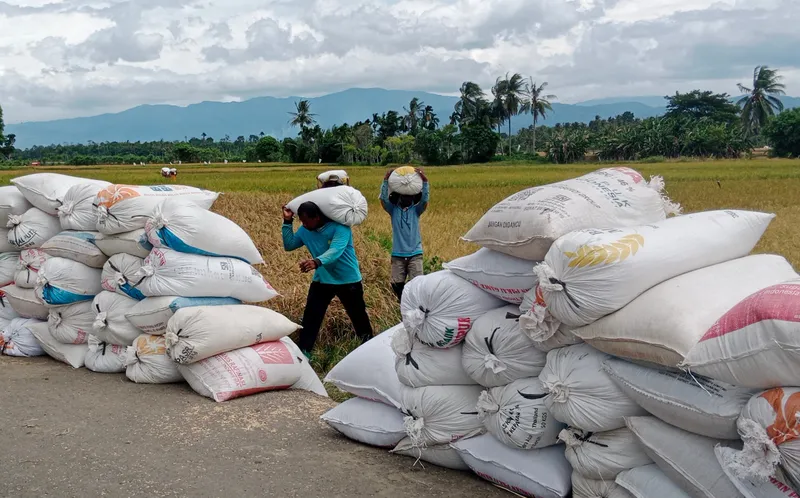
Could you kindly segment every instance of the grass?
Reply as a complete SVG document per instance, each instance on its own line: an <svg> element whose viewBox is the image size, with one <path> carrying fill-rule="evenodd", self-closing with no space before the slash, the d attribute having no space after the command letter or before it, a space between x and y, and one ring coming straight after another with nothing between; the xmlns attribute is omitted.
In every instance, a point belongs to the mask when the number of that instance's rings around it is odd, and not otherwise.
<svg viewBox="0 0 800 498"><path fill-rule="evenodd" d="M240 224L253 238L268 263L259 270L282 295L267 304L298 323L301 318L310 277L300 273L296 263L304 257L305 249L288 254L283 251L280 232L281 206L296 196L316 186L315 175L329 168L324 165L237 165L180 166L178 182L224 192L213 209ZM669 195L683 206L685 212L730 208L775 212L777 216L755 251L782 254L797 268L800 260L800 161L768 159L679 162L649 162L631 166L646 175L660 175L665 178ZM426 168L431 184L431 204L421 220L426 270L439 269L442 263L472 252L478 247L460 240L487 209L507 196L524 188L574 177L604 166L599 164L558 166L504 162L500 164ZM347 167L353 185L368 198L370 213L366 222L354 231L355 244L364 278L368 309L376 334L399 322L399 305L389 285L390 268L391 230L388 215L382 210L378 201L379 188L386 169L373 167ZM326 372L356 345L351 336L349 321L338 302L334 302L327 316L315 353L314 367L321 373ZM159 165L141 167L127 166L46 168L50 171L131 184L163 184ZM0 184L27 172L27 170L0 171Z"/></svg>

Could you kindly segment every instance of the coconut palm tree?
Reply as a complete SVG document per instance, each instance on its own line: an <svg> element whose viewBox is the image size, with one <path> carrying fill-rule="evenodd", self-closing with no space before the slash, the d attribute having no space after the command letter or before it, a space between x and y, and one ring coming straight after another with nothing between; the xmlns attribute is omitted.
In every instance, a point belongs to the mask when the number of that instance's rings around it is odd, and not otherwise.
<svg viewBox="0 0 800 498"><path fill-rule="evenodd" d="M507 73L501 85L502 102L504 113L504 117L508 122L509 155L511 153L512 141L512 117L518 114L523 104L523 95L525 83L523 78L519 73L514 73L511 77Z"/></svg>
<svg viewBox="0 0 800 498"><path fill-rule="evenodd" d="M422 113L422 120L426 129L433 130L437 129L440 121L434 110L432 106L426 105Z"/></svg>
<svg viewBox="0 0 800 498"><path fill-rule="evenodd" d="M779 82L782 78L777 71L766 66L757 66L754 71L752 89L738 83L739 90L746 95L739 100L737 104L742 108L742 119L746 133L758 134L768 119L785 108L778 96L785 95L785 85Z"/></svg>
<svg viewBox="0 0 800 498"><path fill-rule="evenodd" d="M288 122L292 126L300 126L302 130L316 123L314 118L315 114L310 113L310 102L307 100L302 100L295 103L296 111L287 113L293 118Z"/></svg>
<svg viewBox="0 0 800 498"><path fill-rule="evenodd" d="M506 90L507 80L498 77L494 85L491 90L493 97L493 99L490 104L490 115L493 121L492 125L497 127L498 135L500 132L500 128L505 122L507 118L507 113L505 107L504 99Z"/></svg>
<svg viewBox="0 0 800 498"><path fill-rule="evenodd" d="M525 86L523 93L525 100L523 106L523 112L527 112L531 113L533 119L532 136L532 153L536 154L536 128L539 117L545 118L547 111L552 111L550 100L558 98L554 95L543 95L544 90L548 86L548 82L544 82L540 85L536 85L531 76Z"/></svg>
<svg viewBox="0 0 800 498"><path fill-rule="evenodd" d="M405 130L413 134L417 129L419 122L423 118L424 108L424 103L417 98L415 96L411 101L408 108L404 107L406 114L403 118L403 125Z"/></svg>
<svg viewBox="0 0 800 498"><path fill-rule="evenodd" d="M463 83L460 89L460 96L459 100L454 107L454 113L458 116L458 120L461 125L467 125L479 118L479 110L485 102L485 97L483 91L477 83L467 81Z"/></svg>

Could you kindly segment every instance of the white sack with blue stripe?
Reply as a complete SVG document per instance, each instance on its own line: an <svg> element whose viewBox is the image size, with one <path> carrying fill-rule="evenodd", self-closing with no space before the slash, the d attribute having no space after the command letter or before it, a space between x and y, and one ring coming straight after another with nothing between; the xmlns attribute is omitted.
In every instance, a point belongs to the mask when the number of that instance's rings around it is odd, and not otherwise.
<svg viewBox="0 0 800 498"><path fill-rule="evenodd" d="M57 306L66 305L82 301L92 300L102 289L100 281L101 270L90 267L78 262L63 258L50 258L42 266L38 274L35 290L36 296L47 306Z"/></svg>

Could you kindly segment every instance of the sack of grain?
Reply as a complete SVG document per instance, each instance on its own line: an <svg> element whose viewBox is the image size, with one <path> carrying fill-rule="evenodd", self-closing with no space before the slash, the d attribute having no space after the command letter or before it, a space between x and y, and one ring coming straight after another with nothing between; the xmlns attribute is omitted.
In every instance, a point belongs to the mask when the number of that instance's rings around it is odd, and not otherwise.
<svg viewBox="0 0 800 498"><path fill-rule="evenodd" d="M464 461L478 476L520 496L542 498L563 498L569 496L571 488L571 476L572 470L563 453L563 447L555 446L537 450L521 450L507 446L488 434L477 437L461 440L452 445L459 453Z"/></svg>
<svg viewBox="0 0 800 498"><path fill-rule="evenodd" d="M145 229L141 228L132 231L109 235L98 233L95 239L95 244L106 256L110 257L119 254L129 254L136 257L145 258L148 256L153 248L148 239Z"/></svg>
<svg viewBox="0 0 800 498"><path fill-rule="evenodd" d="M5 326L0 334L0 352L9 356L24 357L45 356L45 352L40 345L33 334L30 327L41 321L35 319L17 318L12 320Z"/></svg>
<svg viewBox="0 0 800 498"><path fill-rule="evenodd" d="M523 295L536 285L537 280L533 268L536 263L511 256L485 248L481 248L474 253L443 264L443 267L481 289L507 302L519 305L522 301Z"/></svg>
<svg viewBox="0 0 800 498"><path fill-rule="evenodd" d="M389 193L396 193L402 195L408 195L413 196L421 193L423 188L423 180L414 167L410 166L403 166L395 169L390 175L388 179L388 187Z"/></svg>
<svg viewBox="0 0 800 498"><path fill-rule="evenodd" d="M288 337L284 337L281 341L292 353L300 362L300 378L291 387L291 389L303 390L308 391L323 397L328 398L329 396L319 377L305 357L303 353L295 343Z"/></svg>
<svg viewBox="0 0 800 498"><path fill-rule="evenodd" d="M414 465L421 461L448 469L466 471L470 470L457 451L448 444L434 445L422 448L413 446L410 438L406 437L400 441L390 453L413 458L415 461Z"/></svg>
<svg viewBox="0 0 800 498"><path fill-rule="evenodd" d="M42 320L48 320L49 308L38 298L34 289L26 289L18 287L15 285L9 285L1 289L8 303L15 312L21 317Z"/></svg>
<svg viewBox="0 0 800 498"><path fill-rule="evenodd" d="M601 368L602 363L610 357L585 344L580 344L550 351L547 355L547 363L539 378L549 393L545 400L545 405L556 419L573 427L592 432L611 431L625 426L624 418L647 414L644 410L631 400L611 379Z"/></svg>
<svg viewBox="0 0 800 498"><path fill-rule="evenodd" d="M631 498L631 494L612 480L597 480L586 478L574 470L571 477L572 489L572 498Z"/></svg>
<svg viewBox="0 0 800 498"><path fill-rule="evenodd" d="M612 481L620 472L653 463L652 459L647 455L635 435L628 428L624 427L610 431L594 433L575 428L564 429L559 435L559 439L566 444L565 455L575 472L589 479Z"/></svg>
<svg viewBox="0 0 800 498"><path fill-rule="evenodd" d="M324 381L332 384L339 389L364 399L381 402L397 408L402 408L401 399L401 391L404 386L399 380L395 368L395 354L391 347L391 342L395 333L404 328L401 323L376 336L354 350L332 368L325 377Z"/></svg>
<svg viewBox="0 0 800 498"><path fill-rule="evenodd" d="M646 453L666 475L690 496L694 497L727 498L741 497L741 495L725 475L714 454L714 447L719 444L724 446L741 447L741 444L730 441L722 441L693 434L674 427L654 417L631 417L626 419L626 424L642 444Z"/></svg>
<svg viewBox="0 0 800 498"><path fill-rule="evenodd" d="M333 408L322 415L320 419L345 436L350 439L367 445L385 448L394 448L406 435L403 423L404 416L399 410L382 403L370 401L359 398L351 398Z"/></svg>
<svg viewBox="0 0 800 498"><path fill-rule="evenodd" d="M401 301L401 312L405 328L421 342L432 347L447 348L455 346L462 342L475 320L488 311L503 306L504 302L475 287L465 280L446 270L442 270L415 278L406 284Z"/></svg>
<svg viewBox="0 0 800 498"><path fill-rule="evenodd" d="M230 306L206 306L185 308L176 312L167 325L165 336L168 355L178 364L190 364L226 352L265 342L274 342L302 328L281 314L267 308L247 305L232 305Z"/></svg>
<svg viewBox="0 0 800 498"><path fill-rule="evenodd" d="M54 173L35 173L11 179L10 182L17 187L22 194L33 206L53 216L58 215L58 209L62 204L67 193L72 186L83 184L108 185L108 183L100 180L89 179Z"/></svg>
<svg viewBox="0 0 800 498"><path fill-rule="evenodd" d="M145 277L137 287L146 297L176 295L190 297L232 297L241 301L254 303L267 301L279 295L257 270L245 262L230 258L218 258L181 253L165 248L161 249L155 248L144 261L140 274Z"/></svg>
<svg viewBox="0 0 800 498"><path fill-rule="evenodd" d="M20 316L13 308L9 302L7 297L4 291L6 289L0 289L0 330L12 320L16 318L20 318Z"/></svg>
<svg viewBox="0 0 800 498"><path fill-rule="evenodd" d="M15 285L21 288L34 289L40 268L50 256L40 249L26 249L19 253L18 269L15 275Z"/></svg>
<svg viewBox="0 0 800 498"><path fill-rule="evenodd" d="M60 362L67 364L74 368L78 368L83 367L86 354L88 350L87 344L63 344L56 340L50 333L48 323L44 322L39 322L29 328L36 339L47 355Z"/></svg>
<svg viewBox="0 0 800 498"><path fill-rule="evenodd" d="M138 301L146 298L137 287L145 278L141 271L144 259L127 254L120 253L110 257L103 267L101 278L101 285L104 290L117 293L134 299Z"/></svg>
<svg viewBox="0 0 800 498"><path fill-rule="evenodd" d="M547 392L537 377L517 380L505 386L492 388L481 393L476 406L479 418L488 432L507 445L527 450L548 447L559 443L559 434L565 426L554 418L547 409L544 402Z"/></svg>
<svg viewBox="0 0 800 498"><path fill-rule="evenodd" d="M345 185L349 185L349 177L346 171L341 169L339 170L333 170L327 171L317 175L317 187L320 188L327 182L331 181L338 182Z"/></svg>
<svg viewBox="0 0 800 498"><path fill-rule="evenodd" d="M38 248L49 239L61 232L61 227L58 219L36 208L31 208L22 215L9 215L7 240L10 245L16 248L17 251L32 248Z"/></svg>
<svg viewBox="0 0 800 498"><path fill-rule="evenodd" d="M91 334L88 339L88 351L86 355L84 363L86 368L92 371L100 373L122 373L126 371L126 346L110 344L103 342Z"/></svg>
<svg viewBox="0 0 800 498"><path fill-rule="evenodd" d="M164 384L182 382L183 378L178 371L177 366L166 353L166 348L163 336L153 336L144 334L138 337L131 346L127 346L125 363L126 367L125 373L128 379L136 383L147 384Z"/></svg>
<svg viewBox="0 0 800 498"><path fill-rule="evenodd" d="M626 167L602 169L571 180L529 188L506 198L488 211L462 239L517 257L533 261L541 261L555 240L572 231L591 228L603 229L627 227L658 222L679 211L679 207L671 202L662 194L664 183L660 177L654 177L648 184L638 172Z"/></svg>
<svg viewBox="0 0 800 498"><path fill-rule="evenodd" d="M616 478L615 482L622 487L630 492L634 498L649 498L658 497L681 498L691 498L680 487L669 479L655 464L645 466L636 468L622 472Z"/></svg>
<svg viewBox="0 0 800 498"><path fill-rule="evenodd" d="M168 322L177 311L181 309L202 306L221 306L242 304L239 300L232 298L201 297L195 298L171 296L147 297L135 305L125 314L127 319L144 333L155 335L163 335L166 331Z"/></svg>
<svg viewBox="0 0 800 498"><path fill-rule="evenodd" d="M396 331L392 339L391 346L396 356L395 361L395 367L399 381L409 387L422 387L432 385L474 385L475 383L466 373L462 365L462 350L461 345L446 349L432 348L414 340L404 327Z"/></svg>
<svg viewBox="0 0 800 498"><path fill-rule="evenodd" d="M94 310L92 301L82 301L73 304L49 308L48 323L51 335L60 342L67 344L86 344L88 340L88 336L92 333L92 327L96 316Z"/></svg>
<svg viewBox="0 0 800 498"><path fill-rule="evenodd" d="M455 442L463 438L468 438L483 433L484 429L477 415L476 407L482 388L478 386L430 386L419 388L402 387L401 394L402 411L405 415L404 424L408 435L413 445L417 447Z"/></svg>
<svg viewBox="0 0 800 498"><path fill-rule="evenodd" d="M91 300L103 290L100 284L101 271L99 269L91 268L81 263L63 258L50 257L40 268L35 289L36 295L44 304L51 306L57 306L75 303L81 301Z"/></svg>
<svg viewBox="0 0 800 498"><path fill-rule="evenodd" d="M109 182L95 181L91 183L82 183L71 186L64 195L61 204L57 209L57 213L63 230L90 231L95 231L97 226L98 214L94 202L99 192L111 185Z"/></svg>
<svg viewBox="0 0 800 498"><path fill-rule="evenodd" d="M64 258L79 262L92 268L102 268L108 258L94 243L97 232L81 231L63 231L42 244L41 249L47 254L52 257Z"/></svg>
<svg viewBox="0 0 800 498"><path fill-rule="evenodd" d="M758 254L737 259L684 274L657 285L641 295L624 308L587 326L573 330L575 334L596 348L613 355L670 367L680 365L690 350L705 334L717 319L750 294L770 286L797 278L797 274L787 260L777 255Z"/></svg>
<svg viewBox="0 0 800 498"><path fill-rule="evenodd" d="M546 354L535 348L532 341L520 331L518 319L518 309L514 306L508 306L487 312L475 321L463 344L462 364L465 371L474 381L485 387L504 386L516 380L538 376L546 362Z"/></svg>
<svg viewBox="0 0 800 498"><path fill-rule="evenodd" d="M348 186L338 186L313 190L300 196L287 203L286 207L294 213L298 212L299 206L305 202L312 202L316 204L324 215L335 222L349 226L355 226L364 222L368 213L368 203L364 196L355 188Z"/></svg>
<svg viewBox="0 0 800 498"><path fill-rule="evenodd" d="M541 288L537 286L524 295L518 311L522 314L519 318L520 330L533 341L534 346L541 351L546 352L563 347L579 344L583 341L572 332L571 328L560 322L545 311L545 305ZM544 336L549 338L543 340Z"/></svg>
<svg viewBox="0 0 800 498"><path fill-rule="evenodd" d="M22 215L28 210L33 207L22 194L16 186L4 186L0 187L0 227L5 227L8 221L9 215Z"/></svg>
<svg viewBox="0 0 800 498"><path fill-rule="evenodd" d="M127 346L132 344L141 335L141 331L126 319L125 314L136 304L136 300L126 296L102 290L94 299L92 305L95 315L91 333L102 342Z"/></svg>
<svg viewBox="0 0 800 498"><path fill-rule="evenodd" d="M0 253L0 287L4 287L15 283L15 278L19 265L19 261L20 253L16 252L8 252L4 253Z"/></svg>
<svg viewBox="0 0 800 498"><path fill-rule="evenodd" d="M145 229L150 243L155 247L166 247L181 252L208 256L237 258L251 264L262 264L264 261L255 245L247 233L238 225L229 219L201 207L189 200L177 198L167 200L157 206L146 222Z"/></svg>
<svg viewBox="0 0 800 498"><path fill-rule="evenodd" d="M719 439L739 439L736 422L744 406L757 391L750 389L731 385L692 373L684 373L646 367L609 357L603 364L603 369L624 393L649 413L681 429L704 436Z"/></svg>
<svg viewBox="0 0 800 498"><path fill-rule="evenodd" d="M729 462L736 458L737 450L720 446L716 446L715 453L718 461L722 467L725 474L731 481L740 493L746 498L798 498L798 493L794 491L790 485L786 484L788 480L780 469L776 469L775 475L771 476L766 481L753 481L748 479L737 477L728 467Z"/></svg>
<svg viewBox="0 0 800 498"><path fill-rule="evenodd" d="M187 365L178 365L178 370L183 377L198 394L222 402L232 399L268 391L290 389L301 377L301 367L304 357L298 357L285 342L289 338L284 338L278 341L266 342L224 353Z"/></svg>
<svg viewBox="0 0 800 498"><path fill-rule="evenodd" d="M682 365L691 371L740 386L766 389L783 386L796 385L800 376L800 289L800 278L763 289L745 298L714 323L687 355Z"/></svg>
<svg viewBox="0 0 800 498"><path fill-rule="evenodd" d="M106 234L115 234L128 232L144 227L147 219L158 205L170 198L183 198L193 202L202 208L207 209L211 207L218 197L219 193L193 187L177 185L141 186L121 185L111 185L97 193L94 203L98 212L97 231Z"/></svg>
<svg viewBox="0 0 800 498"><path fill-rule="evenodd" d="M548 252L544 263L534 267L548 314L572 328L589 324L622 308L646 290L673 277L692 271L746 256L756 245L775 215L755 212L729 210L696 213L675 217L652 224L622 229L589 229L572 232L558 239ZM552 329L548 326L540 333L545 334Z"/></svg>

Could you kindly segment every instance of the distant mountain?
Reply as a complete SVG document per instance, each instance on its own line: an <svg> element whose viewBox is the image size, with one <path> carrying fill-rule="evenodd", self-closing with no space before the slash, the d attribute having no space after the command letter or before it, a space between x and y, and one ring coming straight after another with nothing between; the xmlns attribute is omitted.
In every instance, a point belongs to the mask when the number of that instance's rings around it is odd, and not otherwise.
<svg viewBox="0 0 800 498"><path fill-rule="evenodd" d="M17 147L26 148L36 145L114 141L180 140L205 135L218 139L228 135L233 140L238 136L264 133L280 139L297 134L297 130L289 126L290 112L294 110L294 103L303 97L272 98L260 97L240 102L204 102L183 107L168 105L143 105L118 113L79 118L50 121L7 124L5 132L17 135ZM414 96L432 106L443 124L448 121L458 97L423 92L377 89L350 89L345 91L308 99L318 122L323 127L369 119L375 113L383 113L392 110L402 112ZM664 107L654 107L640 101L651 102L656 97L636 97L638 98L604 99L574 105L553 103L553 112L541 123L548 125L570 122L588 122L599 116L604 119L630 111L640 118L657 116L664 112ZM514 132L531 124L530 115L514 117L512 123ZM786 98L787 105L800 106L800 99Z"/></svg>
<svg viewBox="0 0 800 498"><path fill-rule="evenodd" d="M589 100L580 102L575 104L577 106L591 106L615 104L616 105L622 104L637 103L656 108L665 109L667 103L664 96L639 96L637 97L613 97ZM800 98L796 97L784 96L781 99L786 109L790 109L800 107ZM741 96L731 97L731 101L738 102Z"/></svg>

